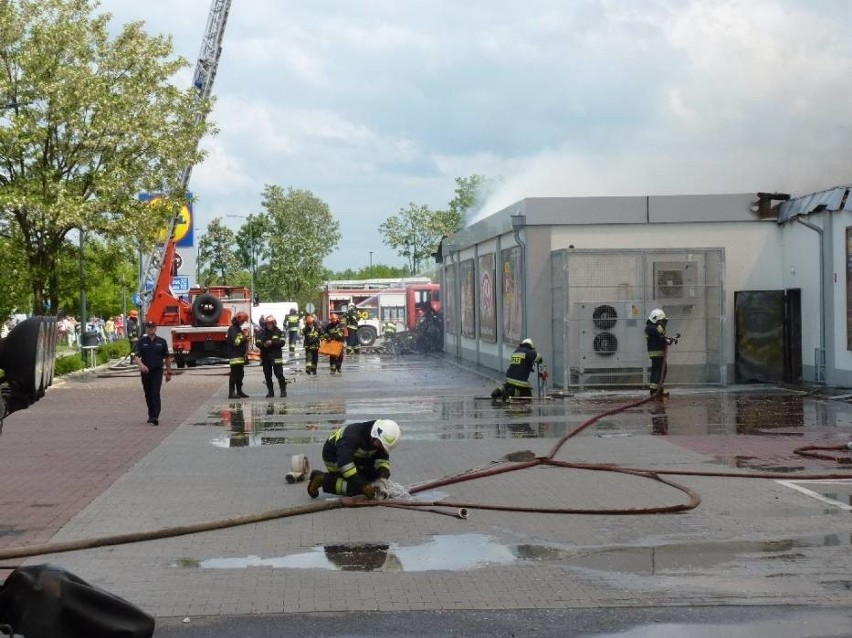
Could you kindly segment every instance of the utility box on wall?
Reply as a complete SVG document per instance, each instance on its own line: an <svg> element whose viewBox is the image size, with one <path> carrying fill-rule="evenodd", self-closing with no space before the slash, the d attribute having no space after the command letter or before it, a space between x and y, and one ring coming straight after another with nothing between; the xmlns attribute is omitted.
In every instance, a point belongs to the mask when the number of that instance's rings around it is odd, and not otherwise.
<svg viewBox="0 0 852 638"><path fill-rule="evenodd" d="M662 305L692 305L696 304L699 269L698 263L694 261L670 261L665 262L654 262L653 269L654 298Z"/></svg>
<svg viewBox="0 0 852 638"><path fill-rule="evenodd" d="M608 369L641 366L645 358L644 313L642 304L638 302L613 301L615 302L585 302L576 304L574 312L577 330L576 352L579 356L579 365L586 369Z"/></svg>

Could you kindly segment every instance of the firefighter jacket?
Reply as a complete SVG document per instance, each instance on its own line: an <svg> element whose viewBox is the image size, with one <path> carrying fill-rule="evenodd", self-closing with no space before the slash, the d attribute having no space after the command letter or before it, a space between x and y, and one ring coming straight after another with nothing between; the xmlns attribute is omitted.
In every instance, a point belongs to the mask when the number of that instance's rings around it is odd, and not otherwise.
<svg viewBox="0 0 852 638"><path fill-rule="evenodd" d="M236 323L232 322L227 332L226 339L228 357L230 365L244 365L248 349L248 338L244 334L241 326Z"/></svg>
<svg viewBox="0 0 852 638"><path fill-rule="evenodd" d="M540 364L543 360L536 350L522 343L512 354L510 364L506 372L506 382L511 385L527 388L531 387L528 378L535 364Z"/></svg>
<svg viewBox="0 0 852 638"><path fill-rule="evenodd" d="M314 324L306 324L302 332L304 341L304 346L305 350L319 350L320 344L321 330Z"/></svg>
<svg viewBox="0 0 852 638"><path fill-rule="evenodd" d="M355 309L350 309L352 310L348 310L345 316L345 323L346 327L352 331L357 330L360 320L359 312Z"/></svg>
<svg viewBox="0 0 852 638"><path fill-rule="evenodd" d="M646 342L648 354L650 358L659 358L664 356L668 342L666 336L666 330L663 320L655 324L647 319L645 327Z"/></svg>
<svg viewBox="0 0 852 638"><path fill-rule="evenodd" d="M335 341L345 341L345 328L339 321L335 323L330 323L326 326L324 334L324 339Z"/></svg>
<svg viewBox="0 0 852 638"><path fill-rule="evenodd" d="M283 363L283 359L282 350L286 341L286 337L281 329L277 327L272 328L266 327L259 331L256 342L261 353L262 359L271 361L274 363ZM266 345L267 341L271 342L270 345Z"/></svg>
<svg viewBox="0 0 852 638"><path fill-rule="evenodd" d="M354 486L357 493L365 484L375 479L370 477L386 478L390 476L390 464L388 452L381 448L374 447L371 432L375 420L350 424L335 431L324 444L322 455L325 463L330 472L339 472L346 481Z"/></svg>
<svg viewBox="0 0 852 638"><path fill-rule="evenodd" d="M389 321L385 323L383 331L385 338L391 337L395 334L397 329L395 322Z"/></svg>
<svg viewBox="0 0 852 638"><path fill-rule="evenodd" d="M287 315L285 320L288 332L298 332L300 320L298 313L291 313Z"/></svg>
<svg viewBox="0 0 852 638"><path fill-rule="evenodd" d="M139 338L139 323L137 317L129 317L127 321L127 326L126 331L129 340L135 340Z"/></svg>

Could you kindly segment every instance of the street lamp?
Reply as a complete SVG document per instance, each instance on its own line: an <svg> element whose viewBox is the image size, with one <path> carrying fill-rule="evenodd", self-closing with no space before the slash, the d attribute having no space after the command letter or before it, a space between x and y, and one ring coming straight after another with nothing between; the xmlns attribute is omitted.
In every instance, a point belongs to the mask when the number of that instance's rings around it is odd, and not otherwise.
<svg viewBox="0 0 852 638"><path fill-rule="evenodd" d="M250 244L250 302L254 305L255 295L255 248L253 231L252 218L251 214L247 216L238 214L227 214L226 217L245 219L247 222L249 230Z"/></svg>

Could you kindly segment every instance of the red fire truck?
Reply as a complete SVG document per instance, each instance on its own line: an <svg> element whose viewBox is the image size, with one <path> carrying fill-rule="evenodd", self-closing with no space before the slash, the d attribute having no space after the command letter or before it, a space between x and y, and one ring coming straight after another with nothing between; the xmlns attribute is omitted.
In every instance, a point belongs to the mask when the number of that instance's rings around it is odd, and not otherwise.
<svg viewBox="0 0 852 638"><path fill-rule="evenodd" d="M359 344L366 346L372 345L378 336L382 334L384 324L389 321L394 322L398 332L415 329L420 315L441 312L440 285L432 282L427 278L411 278L406 279L338 280L326 282L322 291L320 308L321 318L326 322L331 312L337 313L342 319L350 304L354 304L360 315L361 319L358 330Z"/></svg>

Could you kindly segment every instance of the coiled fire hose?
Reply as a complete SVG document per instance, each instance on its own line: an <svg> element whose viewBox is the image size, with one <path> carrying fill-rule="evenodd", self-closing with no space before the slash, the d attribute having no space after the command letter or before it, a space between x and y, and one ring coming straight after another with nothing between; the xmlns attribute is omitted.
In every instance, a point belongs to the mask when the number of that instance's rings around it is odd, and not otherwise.
<svg viewBox="0 0 852 638"><path fill-rule="evenodd" d="M559 440L547 455L527 460L464 473L414 486L408 491L413 494L440 487L540 466L552 466L578 470L617 472L657 481L683 492L688 498L687 502L665 506L622 508L566 508L487 504L443 499L435 501L371 500L360 497L346 497L287 508L273 509L258 513L154 530L56 543L0 549L0 560L74 551L173 537L239 526L346 507L389 507L445 514L466 520L469 510L475 509L535 513L602 515L670 514L692 510L701 503L700 495L690 488L665 478L673 475L730 478L773 479L789 479L794 475L780 472L718 472L637 468L609 464L571 463L554 458L565 443L601 419L642 405L657 399L648 397L613 408L589 418ZM804 446L793 451L799 455L842 463L850 463L847 457L836 455L821 455L813 450L849 450L852 443L832 446ZM852 479L852 473L795 474L796 480L817 480ZM441 508L454 508L454 513Z"/></svg>

